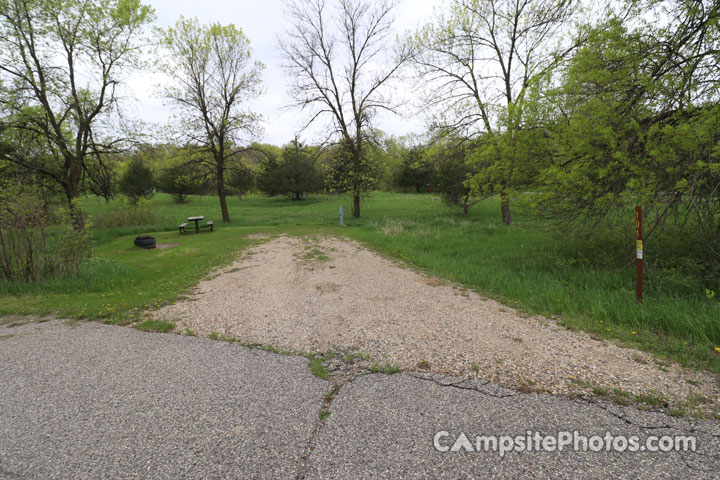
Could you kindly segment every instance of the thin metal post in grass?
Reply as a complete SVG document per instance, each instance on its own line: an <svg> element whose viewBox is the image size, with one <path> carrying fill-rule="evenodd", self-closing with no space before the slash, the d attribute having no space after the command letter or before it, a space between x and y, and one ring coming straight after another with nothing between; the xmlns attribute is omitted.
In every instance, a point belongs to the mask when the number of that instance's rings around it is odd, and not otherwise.
<svg viewBox="0 0 720 480"><path fill-rule="evenodd" d="M644 259L642 225L642 211L640 206L636 206L635 210L636 226L636 261L637 269L636 292L637 301L642 302L643 294L643 263Z"/></svg>
<svg viewBox="0 0 720 480"><path fill-rule="evenodd" d="M344 210L342 205L341 205L339 210L340 220L340 226L344 226Z"/></svg>

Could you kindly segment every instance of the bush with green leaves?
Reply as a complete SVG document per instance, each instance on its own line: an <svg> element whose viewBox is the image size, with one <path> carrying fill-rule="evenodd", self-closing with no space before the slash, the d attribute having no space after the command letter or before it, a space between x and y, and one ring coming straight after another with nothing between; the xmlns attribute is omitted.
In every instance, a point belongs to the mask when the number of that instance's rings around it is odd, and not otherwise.
<svg viewBox="0 0 720 480"><path fill-rule="evenodd" d="M165 169L158 178L157 183L160 191L170 194L176 203L186 203L188 199L189 195L201 193L202 185L192 168L188 165L182 164Z"/></svg>
<svg viewBox="0 0 720 480"><path fill-rule="evenodd" d="M295 139L283 149L282 155L281 172L281 192L296 200L302 199L304 194L318 191L322 185L322 178L316 166L317 154L312 150Z"/></svg>
<svg viewBox="0 0 720 480"><path fill-rule="evenodd" d="M233 193L237 194L240 199L255 187L257 178L257 174L256 170L242 162L237 162L231 169L226 183Z"/></svg>
<svg viewBox="0 0 720 480"><path fill-rule="evenodd" d="M469 183L474 170L466 158L466 149L456 145L446 145L434 154L435 170L435 188L439 192L444 203L450 206L459 206L463 208L463 213L467 215L470 207L480 200L472 194L474 193Z"/></svg>
<svg viewBox="0 0 720 480"><path fill-rule="evenodd" d="M402 188L414 188L416 193L420 193L433 183L435 174L435 170L434 166L426 154L425 149L421 146L417 146L403 152L402 159L396 179L396 184Z"/></svg>
<svg viewBox="0 0 720 480"><path fill-rule="evenodd" d="M353 194L354 210L359 215L359 199L361 195L374 190L377 186L382 173L381 157L374 153L379 147L369 143L364 144L362 150L358 152L348 141L341 141L328 154L328 158L324 171L325 190L329 193L336 194Z"/></svg>
<svg viewBox="0 0 720 480"><path fill-rule="evenodd" d="M151 169L144 165L143 161L138 157L134 157L129 163L125 173L120 180L119 187L120 191L130 199L132 203L137 203L140 198L150 198L154 194L155 186Z"/></svg>
<svg viewBox="0 0 720 480"><path fill-rule="evenodd" d="M257 187L259 191L265 195L272 197L282 193L284 179L283 178L282 161L280 157L273 155L268 155L260 161L260 173L257 180Z"/></svg>
<svg viewBox="0 0 720 480"><path fill-rule="evenodd" d="M0 194L0 223L3 227L0 231L0 279L11 282L25 282L34 281L53 276L62 277L76 274L82 265L92 254L92 244L91 235L88 227L80 231L75 230L68 220L67 211L58 210L52 215L48 207L34 192L11 185L4 185Z"/></svg>

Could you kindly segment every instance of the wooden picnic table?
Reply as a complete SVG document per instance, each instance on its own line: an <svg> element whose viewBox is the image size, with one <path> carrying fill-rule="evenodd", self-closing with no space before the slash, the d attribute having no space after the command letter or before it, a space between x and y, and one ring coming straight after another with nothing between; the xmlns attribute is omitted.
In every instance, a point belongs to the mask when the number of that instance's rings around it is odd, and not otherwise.
<svg viewBox="0 0 720 480"><path fill-rule="evenodd" d="M188 221L194 221L196 229L196 233L199 233L199 222L204 219L204 216L195 216L191 217L188 217Z"/></svg>

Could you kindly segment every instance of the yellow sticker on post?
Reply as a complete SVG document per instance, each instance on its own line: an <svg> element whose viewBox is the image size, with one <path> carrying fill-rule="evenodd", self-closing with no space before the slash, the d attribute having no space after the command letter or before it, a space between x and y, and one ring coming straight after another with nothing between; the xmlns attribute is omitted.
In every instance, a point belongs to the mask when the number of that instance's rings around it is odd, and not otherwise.
<svg viewBox="0 0 720 480"><path fill-rule="evenodd" d="M641 240L637 240L636 251L637 249L637 259L643 259L643 241Z"/></svg>

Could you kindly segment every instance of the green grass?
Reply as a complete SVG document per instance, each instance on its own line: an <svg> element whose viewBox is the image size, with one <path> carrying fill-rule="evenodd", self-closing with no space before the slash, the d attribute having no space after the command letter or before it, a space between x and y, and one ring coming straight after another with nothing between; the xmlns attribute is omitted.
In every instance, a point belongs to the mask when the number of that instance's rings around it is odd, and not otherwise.
<svg viewBox="0 0 720 480"><path fill-rule="evenodd" d="M348 363L352 363L356 361L357 360L369 361L371 356L365 353L357 352L352 352L344 355L343 360L344 362Z"/></svg>
<svg viewBox="0 0 720 480"><path fill-rule="evenodd" d="M167 194L153 197L151 215L138 215L139 222L152 218L152 225L126 225L94 230L95 258L73 279L52 279L25 285L0 283L0 314L54 314L67 317L100 319L118 324L136 320L139 312L177 301L214 268L229 264L238 252L254 243L246 235L254 233L311 235L331 234L348 236L391 258L402 260L415 268L455 282L528 313L557 316L567 328L585 330L603 338L611 338L688 365L720 372L720 313L720 301L706 292L720 292L720 279L694 258L691 241L682 235L659 234L646 243L647 270L644 303L634 300L633 216L624 231L594 230L589 238L564 234L515 208L513 226L507 227L500 222L498 201L491 199L474 206L466 218L459 209L449 209L433 195L376 193L363 202L362 219L345 218L347 228L339 227L338 205L343 204L350 211L349 198L317 195L298 203L285 198L228 198L232 223L222 224L216 197L192 197L189 204L174 204ZM110 224L114 213L123 208L121 202L87 198L83 209L99 223ZM192 214L215 220L216 231L178 235L177 226ZM145 251L132 246L133 235L153 232L159 243L180 243L175 249ZM323 260L325 253L308 246L308 259ZM654 260L657 251L664 253L660 260Z"/></svg>
<svg viewBox="0 0 720 480"><path fill-rule="evenodd" d="M402 368L398 366L388 364L386 365L372 365L370 369L372 373L381 373L390 375L402 372Z"/></svg>
<svg viewBox="0 0 720 480"><path fill-rule="evenodd" d="M338 208L340 199L323 196L312 196L302 201L294 201L285 197L267 198L255 195L240 199L233 197L228 198L231 220L229 224L223 224L217 197L191 197L187 204L175 204L169 195L158 194L151 198L152 210L155 221L150 224L144 223L110 228L96 229L94 233L95 238L100 244L115 237L145 233L172 231L176 232L180 223L187 222L186 217L202 214L206 220L214 220L215 227L219 230L228 226L251 227L320 225L333 226L339 224ZM108 203L97 197L84 198L83 207L91 221L110 216L119 209L126 208L121 199L115 199ZM349 208L349 200L344 200L345 207Z"/></svg>
<svg viewBox="0 0 720 480"><path fill-rule="evenodd" d="M594 395L603 397L607 396L609 392L606 388L599 386L594 386L592 390L592 391Z"/></svg>
<svg viewBox="0 0 720 480"><path fill-rule="evenodd" d="M644 404L656 407L659 406L667 406L667 401L659 395L651 393L646 394L638 395L634 397L635 402Z"/></svg>
<svg viewBox="0 0 720 480"><path fill-rule="evenodd" d="M52 280L26 285L18 285L6 295L0 296L0 314L54 314L65 317L100 319L116 323L129 323L140 310L157 307L176 301L182 293L187 291L214 268L230 263L238 251L254 243L245 236L255 229L225 228L212 233L186 235L180 238L176 232L163 232L154 234L158 243L180 243L178 247L167 249L143 250L133 245L133 237L119 237L95 246L95 259L74 279Z"/></svg>
<svg viewBox="0 0 720 480"><path fill-rule="evenodd" d="M159 321L149 319L136 325L135 328L142 331L150 332L154 332L167 333L174 329L176 325L175 323L167 321Z"/></svg>
<svg viewBox="0 0 720 480"><path fill-rule="evenodd" d="M313 374L322 379L327 381L329 373L327 369L324 364L324 358L316 358L311 356L309 359L310 363L309 363L312 374Z"/></svg>
<svg viewBox="0 0 720 480"><path fill-rule="evenodd" d="M674 408L667 411L668 415L681 418L687 416L687 411L681 408Z"/></svg>

